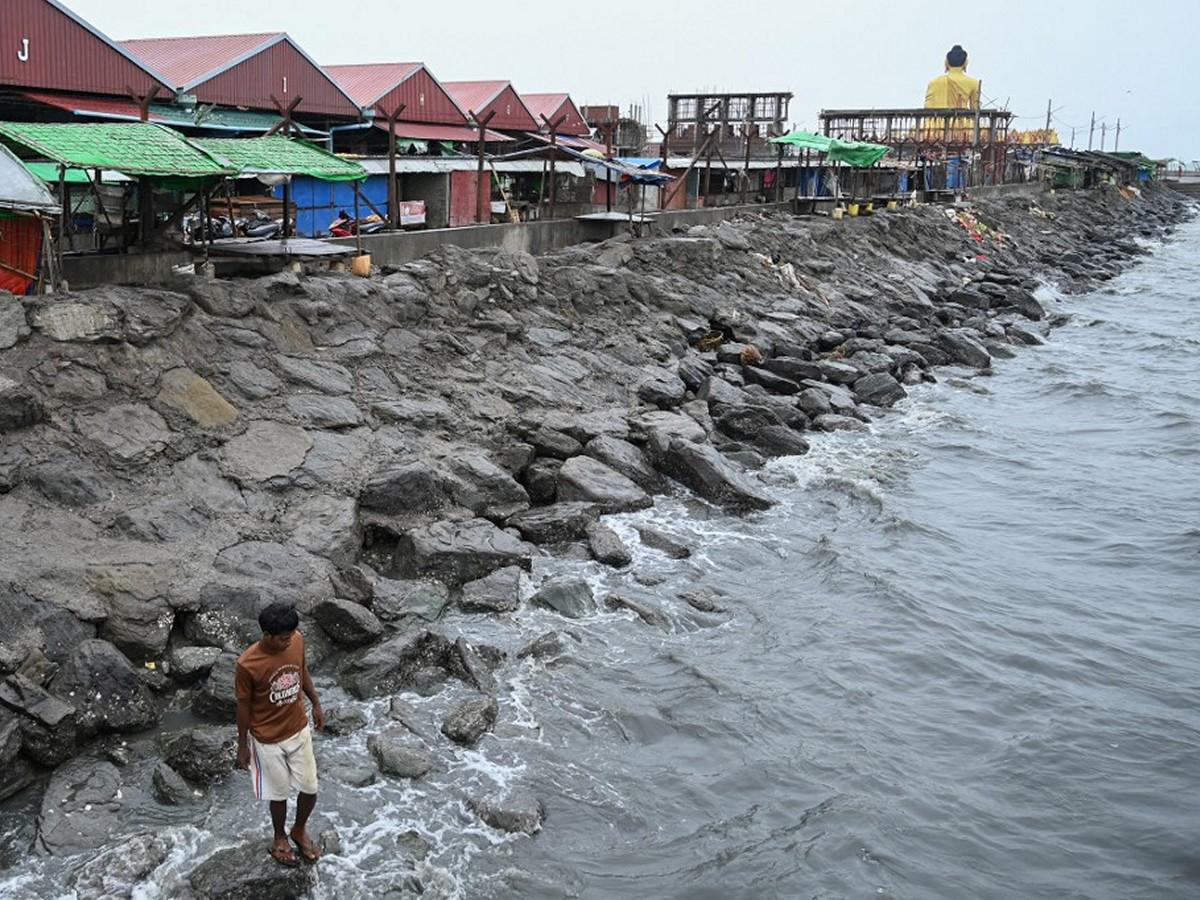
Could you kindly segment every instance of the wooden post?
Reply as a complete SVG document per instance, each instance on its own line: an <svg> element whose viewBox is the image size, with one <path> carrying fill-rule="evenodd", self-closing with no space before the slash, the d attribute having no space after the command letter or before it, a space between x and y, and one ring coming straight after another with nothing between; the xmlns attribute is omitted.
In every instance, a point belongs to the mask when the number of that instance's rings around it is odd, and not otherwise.
<svg viewBox="0 0 1200 900"><path fill-rule="evenodd" d="M396 229L399 223L398 196L396 177L396 127L399 116L406 109L406 104L401 104L386 115L388 126L388 161L389 165L388 180L388 221L391 229Z"/></svg>
<svg viewBox="0 0 1200 900"><path fill-rule="evenodd" d="M479 130L477 182L477 221L481 224L488 224L490 220L490 181L486 195L483 188L485 164L486 127L495 115L497 111L493 110L481 119L474 111L469 111L469 116Z"/></svg>
<svg viewBox="0 0 1200 900"><path fill-rule="evenodd" d="M541 117L544 123L549 127L551 140L550 171L549 215L552 220L555 216L557 196L556 173L557 139L557 130L567 118L566 113L552 122L544 113Z"/></svg>
<svg viewBox="0 0 1200 900"><path fill-rule="evenodd" d="M55 249L56 253L58 274L58 285L62 283L63 263L63 239L65 234L67 210L67 204L65 200L65 194L66 166L59 164L59 191L60 209L59 234Z"/></svg>
<svg viewBox="0 0 1200 900"><path fill-rule="evenodd" d="M356 250L359 257L363 256L362 249L360 214L359 191L359 181L352 182L354 190L354 208L355 224Z"/></svg>
<svg viewBox="0 0 1200 900"><path fill-rule="evenodd" d="M606 119L603 125L606 136L606 159L611 160L613 155L613 139L614 123ZM605 172L606 184L606 212L612 213L612 197L614 188L613 175L612 170L606 168Z"/></svg>
<svg viewBox="0 0 1200 900"><path fill-rule="evenodd" d="M285 137L290 138L293 127L292 115L294 111L302 101L302 97L298 96L285 107L279 99L272 93L270 97L281 117L281 121L268 130L265 136L270 136L282 130ZM283 229L282 238L285 242L291 237L291 220L290 216L291 198L291 184L289 176L283 183ZM231 220L231 230L236 230Z"/></svg>
<svg viewBox="0 0 1200 900"><path fill-rule="evenodd" d="M751 115L752 114L748 113L745 125L746 130L744 142L745 146L744 153L744 163L742 188L740 194L740 201L742 205L746 205L750 179L751 137L752 120Z"/></svg>

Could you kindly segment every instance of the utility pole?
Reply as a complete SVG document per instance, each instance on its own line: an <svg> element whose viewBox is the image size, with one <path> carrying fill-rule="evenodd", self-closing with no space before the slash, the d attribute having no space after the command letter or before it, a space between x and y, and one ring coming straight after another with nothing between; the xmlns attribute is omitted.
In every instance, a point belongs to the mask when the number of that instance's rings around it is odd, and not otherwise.
<svg viewBox="0 0 1200 900"><path fill-rule="evenodd" d="M1091 117L1091 123L1089 129L1088 151L1091 151L1093 147L1093 139L1095 127L1095 114L1093 110Z"/></svg>
<svg viewBox="0 0 1200 900"><path fill-rule="evenodd" d="M1101 127L1101 139L1100 150L1102 153L1105 149L1106 133L1107 124L1102 122Z"/></svg>
<svg viewBox="0 0 1200 900"><path fill-rule="evenodd" d="M1116 131L1114 145L1114 152L1117 152L1119 149L1119 141L1121 129L1121 122L1119 118L1118 118L1116 127Z"/></svg>
<svg viewBox="0 0 1200 900"><path fill-rule="evenodd" d="M1070 146L1070 149L1074 150L1076 130L1076 128L1072 126Z"/></svg>
<svg viewBox="0 0 1200 900"><path fill-rule="evenodd" d="M1048 100L1045 129L1047 133L1050 132L1052 115L1052 98Z"/></svg>

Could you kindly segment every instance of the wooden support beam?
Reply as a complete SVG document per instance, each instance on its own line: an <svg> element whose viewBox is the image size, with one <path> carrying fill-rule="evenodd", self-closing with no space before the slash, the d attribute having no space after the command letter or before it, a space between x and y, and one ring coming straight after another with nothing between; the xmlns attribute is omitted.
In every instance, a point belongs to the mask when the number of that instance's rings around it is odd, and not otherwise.
<svg viewBox="0 0 1200 900"><path fill-rule="evenodd" d="M384 112L388 123L388 161L389 165L388 180L388 213L387 218L390 228L395 229L399 226L398 195L398 188L396 178L396 127L399 117L406 108L406 104L401 103L390 112Z"/></svg>
<svg viewBox="0 0 1200 900"><path fill-rule="evenodd" d="M542 114L541 118L550 130L551 142L550 169L549 216L552 220L555 216L557 196L556 173L557 139L557 130L568 117L564 114L552 122L549 118Z"/></svg>
<svg viewBox="0 0 1200 900"><path fill-rule="evenodd" d="M486 154L486 132L488 123L495 117L497 111L493 110L481 119L474 111L469 111L468 115L478 129L478 160L476 189L477 193L477 221L481 224L490 224L490 180L486 194L483 189Z"/></svg>

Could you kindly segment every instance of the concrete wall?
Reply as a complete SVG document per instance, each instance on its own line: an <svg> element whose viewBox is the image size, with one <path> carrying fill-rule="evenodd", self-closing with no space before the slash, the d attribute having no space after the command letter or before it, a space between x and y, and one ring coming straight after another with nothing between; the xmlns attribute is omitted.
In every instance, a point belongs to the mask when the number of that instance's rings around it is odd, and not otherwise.
<svg viewBox="0 0 1200 900"><path fill-rule="evenodd" d="M107 284L147 284L164 283L171 279L173 266L191 263L193 259L191 253L179 251L138 254L107 254L72 256L64 256L64 276L72 288L84 288Z"/></svg>

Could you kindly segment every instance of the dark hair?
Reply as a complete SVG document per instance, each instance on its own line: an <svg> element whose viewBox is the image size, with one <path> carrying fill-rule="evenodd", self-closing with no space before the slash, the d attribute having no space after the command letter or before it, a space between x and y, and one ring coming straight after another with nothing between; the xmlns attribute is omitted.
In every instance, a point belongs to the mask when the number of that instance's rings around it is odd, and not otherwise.
<svg viewBox="0 0 1200 900"><path fill-rule="evenodd" d="M959 45L955 44L947 54L946 61L951 67L961 67L966 64L968 56L966 51Z"/></svg>
<svg viewBox="0 0 1200 900"><path fill-rule="evenodd" d="M258 619L263 632L270 635L280 635L296 630L299 624L299 617L293 604L282 602L275 602L264 608L260 613Z"/></svg>

